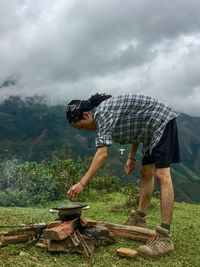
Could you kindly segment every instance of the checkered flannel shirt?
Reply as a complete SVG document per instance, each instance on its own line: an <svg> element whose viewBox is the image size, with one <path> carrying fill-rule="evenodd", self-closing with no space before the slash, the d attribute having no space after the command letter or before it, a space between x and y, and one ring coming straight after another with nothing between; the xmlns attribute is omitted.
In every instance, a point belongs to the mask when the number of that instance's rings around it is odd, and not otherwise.
<svg viewBox="0 0 200 267"><path fill-rule="evenodd" d="M93 109L93 117L96 124L98 133L96 140L96 147L107 146L111 145L113 141L123 144L136 143L143 143L143 151L144 155L147 151L151 152L160 139L163 133L165 127L168 122L178 116L170 108L161 102L151 97L137 94L124 94L118 96L112 97L100 103L100 105Z"/></svg>

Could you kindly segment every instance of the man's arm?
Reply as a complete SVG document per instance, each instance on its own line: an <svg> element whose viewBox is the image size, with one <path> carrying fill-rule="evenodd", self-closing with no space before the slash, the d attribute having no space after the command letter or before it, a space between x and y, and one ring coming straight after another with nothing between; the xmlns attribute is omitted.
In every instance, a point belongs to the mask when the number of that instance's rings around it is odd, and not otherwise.
<svg viewBox="0 0 200 267"><path fill-rule="evenodd" d="M133 171L135 167L135 156L138 148L138 144L133 143L131 146L131 147L127 161L125 167L125 171L127 174L131 174Z"/></svg>
<svg viewBox="0 0 200 267"><path fill-rule="evenodd" d="M70 197L75 198L77 198L88 182L94 175L99 169L102 165L107 157L107 153L108 147L106 146L102 146L104 147L99 147L94 157L89 169L85 175L80 181L80 182L71 187L67 193Z"/></svg>
<svg viewBox="0 0 200 267"><path fill-rule="evenodd" d="M129 153L129 157L127 158L134 159L135 159L135 156L138 148L138 144L134 143L132 143L131 148Z"/></svg>

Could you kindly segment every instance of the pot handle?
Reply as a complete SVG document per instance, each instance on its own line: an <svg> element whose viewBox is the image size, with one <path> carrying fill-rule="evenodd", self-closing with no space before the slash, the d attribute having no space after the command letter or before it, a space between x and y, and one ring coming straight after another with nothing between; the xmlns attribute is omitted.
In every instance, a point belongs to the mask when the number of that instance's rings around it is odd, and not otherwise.
<svg viewBox="0 0 200 267"><path fill-rule="evenodd" d="M54 213L58 213L58 210L54 209L56 208L51 208L50 207L49 212Z"/></svg>
<svg viewBox="0 0 200 267"><path fill-rule="evenodd" d="M88 205L84 205L82 208L83 210L86 209L90 209L90 206Z"/></svg>

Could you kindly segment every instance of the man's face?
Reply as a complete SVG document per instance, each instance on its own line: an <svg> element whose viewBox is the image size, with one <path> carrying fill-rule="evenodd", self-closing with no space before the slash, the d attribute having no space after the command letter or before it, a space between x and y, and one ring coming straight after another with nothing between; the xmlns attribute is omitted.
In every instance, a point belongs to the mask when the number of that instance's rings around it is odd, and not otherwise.
<svg viewBox="0 0 200 267"><path fill-rule="evenodd" d="M96 130L96 125L92 116L92 114L89 110L89 112L83 112L83 119L82 119L78 121L74 124L74 127L80 130Z"/></svg>

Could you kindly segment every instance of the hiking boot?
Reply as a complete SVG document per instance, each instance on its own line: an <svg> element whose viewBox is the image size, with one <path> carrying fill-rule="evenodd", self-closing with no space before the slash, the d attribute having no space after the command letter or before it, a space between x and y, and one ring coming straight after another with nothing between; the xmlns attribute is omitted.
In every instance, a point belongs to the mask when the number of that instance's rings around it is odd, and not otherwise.
<svg viewBox="0 0 200 267"><path fill-rule="evenodd" d="M133 210L132 209L131 214L127 220L123 223L123 225L127 225L134 226L142 227L146 228L146 216L144 217L140 217L137 213L137 211Z"/></svg>
<svg viewBox="0 0 200 267"><path fill-rule="evenodd" d="M174 246L171 240L171 235L170 235L168 230L163 228L159 226L157 226L155 235L148 241L147 241L146 245L142 246L139 247L137 251L138 251L139 255L146 257L154 258L155 257L163 256L168 254L172 254L174 251Z"/></svg>

